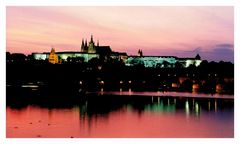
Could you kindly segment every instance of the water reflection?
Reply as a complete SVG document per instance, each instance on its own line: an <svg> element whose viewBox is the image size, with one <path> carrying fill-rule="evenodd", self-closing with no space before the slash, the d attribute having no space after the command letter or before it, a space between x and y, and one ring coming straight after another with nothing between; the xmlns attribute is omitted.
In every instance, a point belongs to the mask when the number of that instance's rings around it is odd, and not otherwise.
<svg viewBox="0 0 240 144"><path fill-rule="evenodd" d="M174 112L176 109L176 105L165 105L164 106L163 101L162 101L159 103L150 104L146 105L144 110L146 111L157 112L167 112L165 113Z"/></svg>
<svg viewBox="0 0 240 144"><path fill-rule="evenodd" d="M214 105L215 106L214 109L215 107L215 112L217 112L217 100L215 100Z"/></svg>
<svg viewBox="0 0 240 144"><path fill-rule="evenodd" d="M211 107L211 103L212 102L208 101L208 111L210 111Z"/></svg>
<svg viewBox="0 0 240 144"><path fill-rule="evenodd" d="M130 96L132 92L132 89L130 87L128 91L129 93Z"/></svg>
<svg viewBox="0 0 240 144"><path fill-rule="evenodd" d="M7 111L7 137L92 137L233 137L233 100L215 99L206 99L194 98L174 97L139 96L103 95L90 95L87 97L83 98L78 101L56 101L47 103L42 101L31 101L31 103L25 103L18 107L16 103L8 104ZM211 105L214 105L214 109L211 109ZM224 131L219 132L219 128ZM14 127L18 127L17 131Z"/></svg>
<svg viewBox="0 0 240 144"><path fill-rule="evenodd" d="M195 106L195 114L198 116L200 112L200 109L198 103L196 101Z"/></svg>
<svg viewBox="0 0 240 144"><path fill-rule="evenodd" d="M190 113L189 104L188 99L185 103L185 112L187 117L187 119Z"/></svg>

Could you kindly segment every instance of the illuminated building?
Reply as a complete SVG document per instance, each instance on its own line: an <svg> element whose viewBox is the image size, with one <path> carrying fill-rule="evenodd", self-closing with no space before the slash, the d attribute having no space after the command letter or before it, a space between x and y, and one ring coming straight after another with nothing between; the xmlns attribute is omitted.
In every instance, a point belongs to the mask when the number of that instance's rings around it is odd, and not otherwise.
<svg viewBox="0 0 240 144"><path fill-rule="evenodd" d="M195 65L196 67L200 65L202 61L200 56L199 55L198 53L195 58L178 58L178 62L184 66L185 67L189 67L191 65Z"/></svg>
<svg viewBox="0 0 240 144"><path fill-rule="evenodd" d="M128 56L128 58L125 63L127 67L128 66L142 65L145 67L163 68L173 68L177 66L177 64L181 67L185 67L185 68L190 66L191 65L199 66L202 61L199 55L197 54L198 55L194 58L179 58L175 56L143 56L142 52L140 49L138 52L138 56Z"/></svg>
<svg viewBox="0 0 240 144"><path fill-rule="evenodd" d="M59 63L55 61L63 61L61 62L70 61L71 63L71 59L75 59L76 63L76 59L83 62L87 62L92 59L95 58L99 59L105 62L109 60L109 59L113 59L119 61L123 61L127 67L128 66L143 65L144 67L165 68L184 67L184 68L188 67L192 65L199 66L202 61L200 56L197 53L197 56L193 58L179 58L175 56L145 56L143 55L143 51L139 49L138 51L138 55L134 56L128 56L127 53L123 52L116 52L112 51L110 46L100 46L98 41L96 46L94 40L92 35L91 34L91 38L88 44L87 39L86 40L82 39L82 43L80 49L80 51L73 51L55 52L55 50L51 57L51 53L46 52L42 53L32 53L32 57L36 60L44 60L49 59L50 64L51 63Z"/></svg>
<svg viewBox="0 0 240 144"><path fill-rule="evenodd" d="M58 56L59 55L55 54L55 51L53 47L51 50L51 52L48 59L49 63L55 64L59 63Z"/></svg>
<svg viewBox="0 0 240 144"><path fill-rule="evenodd" d="M87 62L93 58L102 59L100 60L106 61L110 59L110 58L113 59L119 60L126 61L127 57L127 55L126 53L114 52L112 51L110 46L100 46L98 41L96 46L95 43L93 39L93 36L91 36L91 39L88 45L86 39L84 43L84 39L82 40L82 44L80 50L81 51L72 51L54 52L58 57L61 61L68 61L68 59L75 58L75 59L80 58L85 62ZM36 60L46 60L50 58L49 62L54 63L53 56L50 57L51 53L45 52L43 53L32 53L32 57ZM56 55L55 58L56 60Z"/></svg>
<svg viewBox="0 0 240 144"><path fill-rule="evenodd" d="M177 57L171 56L129 56L126 62L126 65L129 66L140 65L144 65L146 67L172 67L176 62Z"/></svg>

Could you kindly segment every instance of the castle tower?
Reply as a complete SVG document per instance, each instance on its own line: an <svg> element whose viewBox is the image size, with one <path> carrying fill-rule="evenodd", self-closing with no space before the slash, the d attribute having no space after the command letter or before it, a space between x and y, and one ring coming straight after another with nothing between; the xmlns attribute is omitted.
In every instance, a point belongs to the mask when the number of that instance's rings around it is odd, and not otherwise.
<svg viewBox="0 0 240 144"><path fill-rule="evenodd" d="M49 63L55 64L59 63L58 56L59 55L55 54L55 50L56 49L52 48L50 53L48 61L49 61Z"/></svg>
<svg viewBox="0 0 240 144"><path fill-rule="evenodd" d="M85 47L84 43L84 39L82 39L81 50L81 52L84 52L84 47Z"/></svg>
<svg viewBox="0 0 240 144"><path fill-rule="evenodd" d="M91 35L91 39L90 42L93 43L94 43L93 39L93 35Z"/></svg>
<svg viewBox="0 0 240 144"><path fill-rule="evenodd" d="M84 51L82 52L88 52L87 39L85 41L84 47Z"/></svg>
<svg viewBox="0 0 240 144"><path fill-rule="evenodd" d="M138 52L138 56L142 57L143 55L142 50L139 49Z"/></svg>
<svg viewBox="0 0 240 144"><path fill-rule="evenodd" d="M199 54L197 54L195 58L195 59L200 60L201 60L201 58Z"/></svg>
<svg viewBox="0 0 240 144"><path fill-rule="evenodd" d="M89 43L88 49L88 53L95 53L96 52L95 45L92 34L91 36L91 39Z"/></svg>

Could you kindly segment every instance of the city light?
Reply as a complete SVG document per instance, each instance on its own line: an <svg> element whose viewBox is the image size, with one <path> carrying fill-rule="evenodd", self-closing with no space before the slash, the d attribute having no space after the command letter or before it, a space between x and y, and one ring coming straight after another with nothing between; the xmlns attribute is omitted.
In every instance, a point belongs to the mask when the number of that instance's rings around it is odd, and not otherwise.
<svg viewBox="0 0 240 144"><path fill-rule="evenodd" d="M100 84L104 84L104 83L103 79L101 82L100 80Z"/></svg>
<svg viewBox="0 0 240 144"><path fill-rule="evenodd" d="M23 85L20 87L27 88L38 88L40 86L36 85Z"/></svg>

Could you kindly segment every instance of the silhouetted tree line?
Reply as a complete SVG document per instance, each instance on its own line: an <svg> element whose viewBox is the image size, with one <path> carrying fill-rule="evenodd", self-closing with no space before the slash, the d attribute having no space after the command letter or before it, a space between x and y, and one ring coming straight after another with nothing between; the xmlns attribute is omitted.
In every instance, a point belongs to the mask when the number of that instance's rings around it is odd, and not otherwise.
<svg viewBox="0 0 240 144"><path fill-rule="evenodd" d="M205 92L216 92L216 84L221 84L227 93L233 93L234 83L234 64L230 62L209 62L205 60L197 67L195 65L191 65L187 68L182 67L181 63L176 63L175 67L167 68L155 67L157 68L147 68L141 64L129 67L130 66L125 66L124 62L114 59L108 58L108 61L95 58L91 59L87 64L82 58L70 58L61 64L51 64L46 60L35 60L30 56L26 56L23 54L14 54L6 53L6 78L7 84L14 85L20 85L29 82L38 82L40 81L44 83L46 87L56 88L58 90L70 88L78 90L80 88L91 90L99 90L100 88L109 89L119 89L120 87L126 90L131 87L134 90L172 90L191 91L193 84L198 84L201 90ZM177 85L173 89L173 83Z"/></svg>

